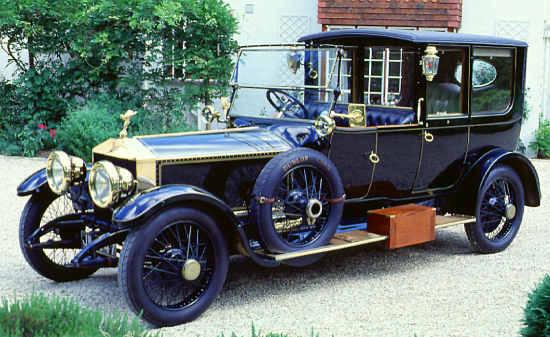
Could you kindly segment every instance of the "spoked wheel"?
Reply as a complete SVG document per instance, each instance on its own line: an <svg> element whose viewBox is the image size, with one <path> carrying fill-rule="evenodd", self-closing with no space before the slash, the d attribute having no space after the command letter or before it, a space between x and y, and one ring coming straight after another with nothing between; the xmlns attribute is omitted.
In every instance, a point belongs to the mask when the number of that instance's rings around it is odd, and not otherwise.
<svg viewBox="0 0 550 337"><path fill-rule="evenodd" d="M224 236L211 218L198 210L183 208L174 208L163 212L152 219L138 230L130 234L125 242L119 266L119 281L130 305L136 314L142 313L145 320L156 326L167 326L180 324L194 319L204 312L222 289L228 269L228 253Z"/></svg>
<svg viewBox="0 0 550 337"><path fill-rule="evenodd" d="M49 248L30 248L27 244L27 240L34 231L59 218L79 213L73 206L72 202L66 194L58 196L50 192L42 192L31 197L24 209L20 220L19 235L20 246L24 256L33 269L43 276L52 280L59 282L63 282L76 280L88 277L95 272L98 268L76 268L69 265L81 248L54 248L53 246ZM80 231L74 232L52 231L41 237L40 236L40 243L54 242L62 241L68 237L81 236Z"/></svg>
<svg viewBox="0 0 550 337"><path fill-rule="evenodd" d="M330 212L331 205L329 204L330 194L327 178L316 168L310 165L301 165L291 169L283 178L279 185L272 208L273 223L276 232L280 239L292 246L299 248L307 245L319 238L320 234L324 232Z"/></svg>
<svg viewBox="0 0 550 337"><path fill-rule="evenodd" d="M476 210L477 222L473 224L466 225L466 232L470 241L475 249L484 253L490 253L504 250L513 240L519 230L522 219L524 207L524 190L520 179L516 172L506 166L499 166L491 171L480 191L479 198Z"/></svg>
<svg viewBox="0 0 550 337"><path fill-rule="evenodd" d="M344 196L342 183L335 167L322 153L308 149L297 149L275 157L265 166L257 180L252 203L253 218L263 243L271 252L286 252L314 248L328 243L334 234L342 216ZM302 263L293 263L297 265L307 265Z"/></svg>

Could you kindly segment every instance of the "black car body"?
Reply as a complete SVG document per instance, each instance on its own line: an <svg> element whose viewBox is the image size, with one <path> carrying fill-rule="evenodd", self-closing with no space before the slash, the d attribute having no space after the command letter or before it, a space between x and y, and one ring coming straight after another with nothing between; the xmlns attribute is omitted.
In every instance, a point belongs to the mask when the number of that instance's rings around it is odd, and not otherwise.
<svg viewBox="0 0 550 337"><path fill-rule="evenodd" d="M155 325L171 325L197 318L219 292L227 271L227 255L245 254L262 266L305 265L315 261L325 252L339 248L329 245L334 233L355 230L368 231L367 210L411 203L434 206L440 216L460 213L474 247L483 252L498 252L511 243L519 228L524 206L540 206L540 190L537 175L530 161L516 150L524 109L525 75L527 45L519 41L475 35L413 31L359 29L319 33L301 38L298 45L245 47L240 50L233 79L225 129L127 138L125 132L132 115L125 115L126 125L120 139L110 139L94 148L92 168L76 158L55 151L46 167L19 185L18 195L33 195L22 217L22 248L30 264L45 276L61 282L88 276L98 268L119 266L119 278L131 307ZM40 211L60 195L70 200L73 210L47 221L40 221ZM76 251L67 262L44 261L43 250L70 249ZM155 297L147 282L164 287L189 287L169 299ZM203 113L210 123L222 116L209 106ZM56 239L42 240L48 233L57 233ZM368 237L365 243L386 239ZM49 272L54 267L65 273Z"/></svg>

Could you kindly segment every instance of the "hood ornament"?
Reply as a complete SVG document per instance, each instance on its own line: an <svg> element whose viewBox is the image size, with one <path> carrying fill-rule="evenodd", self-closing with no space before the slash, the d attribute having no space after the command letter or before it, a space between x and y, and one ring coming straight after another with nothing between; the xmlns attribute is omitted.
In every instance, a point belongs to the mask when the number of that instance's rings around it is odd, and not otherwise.
<svg viewBox="0 0 550 337"><path fill-rule="evenodd" d="M125 113L120 115L121 120L123 120L124 124L122 129L119 134L119 137L122 139L127 138L128 134L127 130L130 124L132 117L134 117L137 113L138 112L131 110L129 110Z"/></svg>

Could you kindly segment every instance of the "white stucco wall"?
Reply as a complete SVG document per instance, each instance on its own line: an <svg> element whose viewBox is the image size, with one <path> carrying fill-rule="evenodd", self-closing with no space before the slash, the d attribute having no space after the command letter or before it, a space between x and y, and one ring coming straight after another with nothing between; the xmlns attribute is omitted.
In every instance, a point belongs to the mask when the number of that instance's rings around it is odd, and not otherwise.
<svg viewBox="0 0 550 337"><path fill-rule="evenodd" d="M287 43L294 42L299 36L310 33L320 31L322 26L317 23L317 0L311 0L226 0L233 10L240 23L239 28L239 33L237 39L240 45L251 44L282 43Z"/></svg>
<svg viewBox="0 0 550 337"><path fill-rule="evenodd" d="M527 86L529 90L528 100L531 110L528 118L524 123L521 136L526 146L533 140L534 133L538 126L540 113L550 118L550 70L550 41L544 37L550 31L547 27L550 23L550 0L525 0L521 1L513 0L463 0L463 20L460 32L468 33L494 35L527 41L529 45L527 71Z"/></svg>

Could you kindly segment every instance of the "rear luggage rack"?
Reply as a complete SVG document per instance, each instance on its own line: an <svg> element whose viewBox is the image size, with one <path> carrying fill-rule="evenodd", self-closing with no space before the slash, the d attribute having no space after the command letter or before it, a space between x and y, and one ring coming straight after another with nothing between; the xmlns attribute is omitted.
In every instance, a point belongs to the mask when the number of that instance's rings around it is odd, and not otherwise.
<svg viewBox="0 0 550 337"><path fill-rule="evenodd" d="M353 247L355 247L387 241L388 236L375 234L364 230L356 230L348 232L336 234L328 244L324 246L312 249L294 252L276 254L259 251L257 253L264 256L279 262L281 261L290 260L302 257L335 251ZM442 229L474 222L477 221L475 217L464 215L446 214L448 215L436 215L435 229Z"/></svg>

